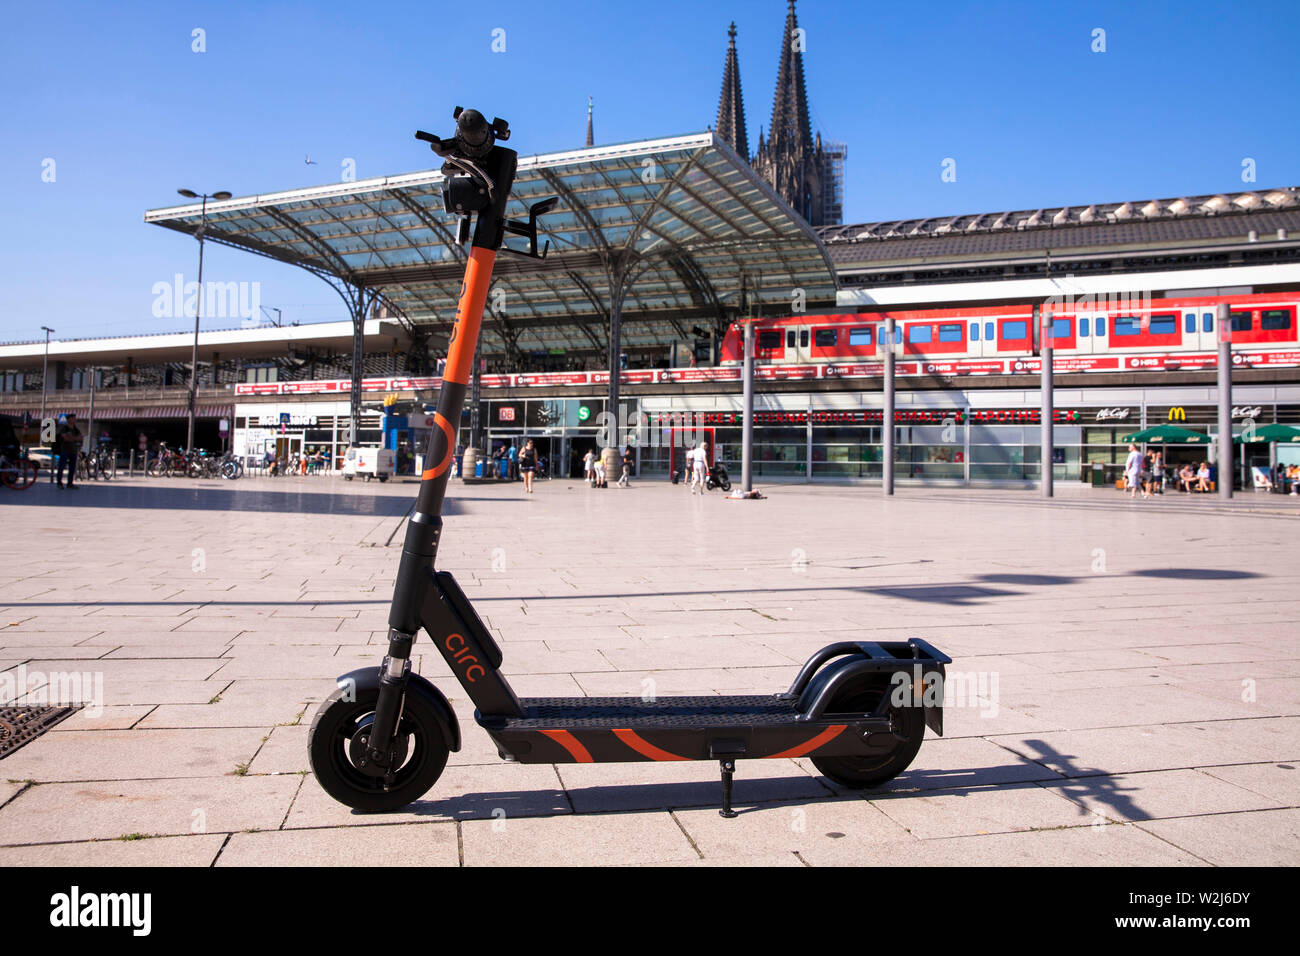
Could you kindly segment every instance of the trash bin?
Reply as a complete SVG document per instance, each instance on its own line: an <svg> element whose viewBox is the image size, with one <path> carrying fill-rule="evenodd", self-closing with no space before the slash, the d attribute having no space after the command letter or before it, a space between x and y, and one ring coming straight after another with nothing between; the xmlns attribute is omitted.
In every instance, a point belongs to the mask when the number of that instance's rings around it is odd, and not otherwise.
<svg viewBox="0 0 1300 956"><path fill-rule="evenodd" d="M483 459L477 459L475 462L475 477L480 478L484 477L484 465L485 463Z"/></svg>
<svg viewBox="0 0 1300 956"><path fill-rule="evenodd" d="M498 478L505 479L508 477L508 459L504 457L498 460L497 464Z"/></svg>
<svg viewBox="0 0 1300 956"><path fill-rule="evenodd" d="M1092 473L1091 478L1091 485L1095 488L1101 488L1105 487L1105 472L1103 463L1097 462L1091 464Z"/></svg>

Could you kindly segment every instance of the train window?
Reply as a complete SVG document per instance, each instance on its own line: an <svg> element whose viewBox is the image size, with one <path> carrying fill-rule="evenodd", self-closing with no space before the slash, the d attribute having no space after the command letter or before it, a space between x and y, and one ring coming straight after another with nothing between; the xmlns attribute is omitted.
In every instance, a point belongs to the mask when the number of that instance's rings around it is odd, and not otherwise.
<svg viewBox="0 0 1300 956"><path fill-rule="evenodd" d="M931 341L931 326L923 324L916 324L908 327L907 332L907 341L915 343L927 343Z"/></svg>
<svg viewBox="0 0 1300 956"><path fill-rule="evenodd" d="M759 333L759 338L758 347L765 350L778 349L781 345L781 333L777 330L764 330Z"/></svg>
<svg viewBox="0 0 1300 956"><path fill-rule="evenodd" d="M1114 334L1117 336L1134 336L1140 334L1141 330L1141 321L1139 317L1133 316L1117 316L1114 321Z"/></svg>
<svg viewBox="0 0 1300 956"><path fill-rule="evenodd" d="M1106 316L1097 316L1095 319L1095 335L1098 337L1104 337L1106 334Z"/></svg>
<svg viewBox="0 0 1300 956"><path fill-rule="evenodd" d="M1194 333L1196 330L1195 323L1196 317L1194 313L1190 313L1185 316L1185 333Z"/></svg>
<svg viewBox="0 0 1300 956"><path fill-rule="evenodd" d="M1214 329L1214 314L1209 312L1204 312L1202 315L1202 332L1212 332Z"/></svg>
<svg viewBox="0 0 1300 956"><path fill-rule="evenodd" d="M979 328L979 322L971 322L969 328L969 333L971 341L980 341Z"/></svg>
<svg viewBox="0 0 1300 956"><path fill-rule="evenodd" d="M1069 318L1054 318L1052 333L1054 338L1069 338L1071 334L1071 323Z"/></svg>
<svg viewBox="0 0 1300 956"><path fill-rule="evenodd" d="M1090 333L1090 321L1088 317L1079 317L1079 337L1089 337Z"/></svg>
<svg viewBox="0 0 1300 956"><path fill-rule="evenodd" d="M819 329L815 331L814 340L814 344L819 347L834 347L837 342L837 329Z"/></svg>
<svg viewBox="0 0 1300 956"><path fill-rule="evenodd" d="M1152 334L1172 334L1177 332L1177 314L1158 314L1150 316L1149 325L1149 332Z"/></svg>
<svg viewBox="0 0 1300 956"><path fill-rule="evenodd" d="M1261 311L1261 330L1285 330L1291 328L1291 315L1289 309L1270 309Z"/></svg>
<svg viewBox="0 0 1300 956"><path fill-rule="evenodd" d="M991 321L987 321L984 326L984 339L987 341L993 341L995 337L994 328L994 323Z"/></svg>
<svg viewBox="0 0 1300 956"><path fill-rule="evenodd" d="M809 344L809 332L806 328L799 331L799 344L801 348L807 348Z"/></svg>
<svg viewBox="0 0 1300 956"><path fill-rule="evenodd" d="M1002 336L1003 340L1023 340L1027 338L1027 323L1024 321L1017 320L1004 322L1002 326Z"/></svg>
<svg viewBox="0 0 1300 956"><path fill-rule="evenodd" d="M794 348L796 341L796 334L794 330L788 330L786 338L786 344L787 348Z"/></svg>
<svg viewBox="0 0 1300 956"><path fill-rule="evenodd" d="M962 329L960 324L942 324L939 326L938 339L941 342L962 342Z"/></svg>
<svg viewBox="0 0 1300 956"><path fill-rule="evenodd" d="M1230 311L1231 331L1251 331L1253 327L1252 314L1250 311Z"/></svg>
<svg viewBox="0 0 1300 956"><path fill-rule="evenodd" d="M856 328L849 330L849 337L848 341L850 346L870 346L872 342L871 330L869 326L864 328Z"/></svg>

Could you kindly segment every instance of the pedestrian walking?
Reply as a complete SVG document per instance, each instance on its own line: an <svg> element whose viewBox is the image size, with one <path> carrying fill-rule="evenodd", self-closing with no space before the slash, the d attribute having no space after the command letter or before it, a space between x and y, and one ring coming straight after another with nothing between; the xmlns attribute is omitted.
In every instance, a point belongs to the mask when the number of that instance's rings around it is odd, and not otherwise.
<svg viewBox="0 0 1300 956"><path fill-rule="evenodd" d="M1136 498L1139 485L1139 478L1142 456L1136 444L1130 444L1130 449L1124 467L1126 484L1126 488L1130 490L1130 498Z"/></svg>
<svg viewBox="0 0 1300 956"><path fill-rule="evenodd" d="M512 441L507 451L509 480L516 481L520 479L519 450Z"/></svg>
<svg viewBox="0 0 1300 956"><path fill-rule="evenodd" d="M691 484L691 493L694 494L698 484L699 492L702 496L706 489L706 478L708 467L707 444L702 441L693 453L693 464Z"/></svg>
<svg viewBox="0 0 1300 956"><path fill-rule="evenodd" d="M535 473L538 461L538 456L533 440L529 439L519 454L518 466L525 485L525 492L531 494L534 490L533 485Z"/></svg>
<svg viewBox="0 0 1300 956"><path fill-rule="evenodd" d="M1150 489L1152 477L1152 456L1148 453L1142 455L1139 475L1139 479L1143 499L1151 498L1151 493Z"/></svg>
<svg viewBox="0 0 1300 956"><path fill-rule="evenodd" d="M622 473L618 483L622 487L626 488L629 484L629 480L634 462L634 455L631 446L626 446L622 458Z"/></svg>
<svg viewBox="0 0 1300 956"><path fill-rule="evenodd" d="M584 478L588 484L594 486L594 468L595 456L593 451L589 449L586 454L583 460L584 466Z"/></svg>
<svg viewBox="0 0 1300 956"><path fill-rule="evenodd" d="M68 413L64 425L59 428L56 438L56 452L58 456L56 486L63 487L63 472L66 464L68 472L67 489L76 489L75 480L78 456L83 435L77 427L75 414Z"/></svg>

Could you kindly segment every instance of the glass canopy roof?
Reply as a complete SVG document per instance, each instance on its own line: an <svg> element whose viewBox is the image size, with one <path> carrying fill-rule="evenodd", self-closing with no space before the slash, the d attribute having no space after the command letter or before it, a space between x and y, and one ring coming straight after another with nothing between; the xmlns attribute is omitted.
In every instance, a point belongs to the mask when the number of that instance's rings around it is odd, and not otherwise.
<svg viewBox="0 0 1300 956"><path fill-rule="evenodd" d="M507 215L526 220L528 204L556 194L559 207L541 220L541 241L551 241L545 260L500 254L483 329L485 353L563 348L606 349L611 303L622 292L622 347L652 346L686 338L693 325L720 328L742 311L742 286L746 312L788 310L801 289L808 308L835 303L836 279L828 254L817 235L715 133L707 133L521 158ZM450 330L466 252L456 241L456 218L442 211L441 172L429 171L302 190L208 202L205 238L305 268L334 284L374 291L411 324ZM144 221L191 234L200 226L201 205L193 204L147 211ZM523 240L507 236L506 246L522 246Z"/></svg>

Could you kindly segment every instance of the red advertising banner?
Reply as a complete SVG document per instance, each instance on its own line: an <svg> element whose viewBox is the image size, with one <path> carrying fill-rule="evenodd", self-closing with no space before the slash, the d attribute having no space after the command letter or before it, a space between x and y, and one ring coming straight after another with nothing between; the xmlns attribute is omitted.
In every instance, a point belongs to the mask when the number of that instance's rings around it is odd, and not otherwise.
<svg viewBox="0 0 1300 956"><path fill-rule="evenodd" d="M1004 360L965 360L926 362L919 363L922 374L945 374L968 375L1002 374L1006 373L1006 364Z"/></svg>
<svg viewBox="0 0 1300 956"><path fill-rule="evenodd" d="M1115 371L1119 369L1119 356L1054 356L1053 367L1054 372L1066 372ZM1041 357L1008 360L1010 374L1031 373L1037 374L1041 372Z"/></svg>
<svg viewBox="0 0 1300 956"><path fill-rule="evenodd" d="M1233 364L1247 367L1264 366L1287 366L1300 365L1300 351L1289 351L1257 352L1233 352Z"/></svg>
<svg viewBox="0 0 1300 956"><path fill-rule="evenodd" d="M777 365L773 366L755 367L755 378L765 380L799 380L814 379L819 377L820 367L811 365L789 366Z"/></svg>

